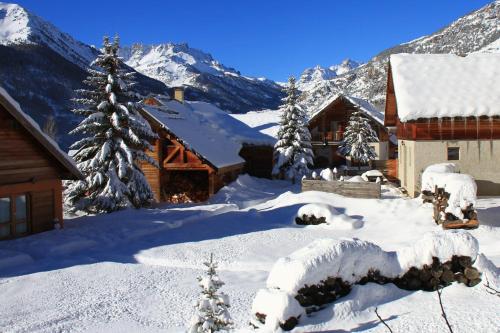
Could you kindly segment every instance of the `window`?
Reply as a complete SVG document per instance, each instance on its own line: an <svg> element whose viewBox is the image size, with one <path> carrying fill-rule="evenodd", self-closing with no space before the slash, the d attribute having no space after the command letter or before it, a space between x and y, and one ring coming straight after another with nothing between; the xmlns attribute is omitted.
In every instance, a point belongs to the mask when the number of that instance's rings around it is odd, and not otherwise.
<svg viewBox="0 0 500 333"><path fill-rule="evenodd" d="M0 198L0 239L22 235L29 232L28 217L28 201L27 195L23 194L15 195L8 197L4 197Z"/></svg>
<svg viewBox="0 0 500 333"><path fill-rule="evenodd" d="M460 158L460 148L458 147L448 147L447 150L447 160L459 160Z"/></svg>
<svg viewBox="0 0 500 333"><path fill-rule="evenodd" d="M3 197L1 198L0 199L0 239L5 238L10 236L10 232L11 212L11 208L10 197Z"/></svg>

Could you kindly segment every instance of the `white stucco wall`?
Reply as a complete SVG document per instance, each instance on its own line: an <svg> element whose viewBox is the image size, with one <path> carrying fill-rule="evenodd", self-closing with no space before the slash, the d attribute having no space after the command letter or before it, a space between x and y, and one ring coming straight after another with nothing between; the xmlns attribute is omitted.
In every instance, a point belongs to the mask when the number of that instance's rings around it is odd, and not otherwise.
<svg viewBox="0 0 500 333"><path fill-rule="evenodd" d="M401 181L401 185L406 188L411 196L418 196L421 184L421 175L424 169L431 164L448 162L457 164L461 173L466 173L471 175L475 178L478 185L478 195L500 195L500 140L471 140L427 141L419 141L399 140L398 145L399 156L398 163L398 176ZM448 161L447 156L447 147L457 147L461 150L459 160Z"/></svg>
<svg viewBox="0 0 500 333"><path fill-rule="evenodd" d="M389 146L388 141L384 141L380 142L370 143L370 146L373 147L377 156L376 160L387 160L389 155L388 149L389 151Z"/></svg>

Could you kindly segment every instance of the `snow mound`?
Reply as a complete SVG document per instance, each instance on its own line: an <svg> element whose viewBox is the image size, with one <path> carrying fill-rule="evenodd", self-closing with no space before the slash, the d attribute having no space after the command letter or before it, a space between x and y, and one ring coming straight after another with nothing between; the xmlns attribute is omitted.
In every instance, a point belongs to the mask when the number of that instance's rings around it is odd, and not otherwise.
<svg viewBox="0 0 500 333"><path fill-rule="evenodd" d="M353 283L364 277L370 269L379 268L384 276L396 276L399 272L399 267L395 256L383 251L378 245L357 239L344 239L339 241L332 239L319 239L286 257L280 259L276 262L267 279L267 288L276 288L294 294L304 286L317 284L329 277L339 277L348 282Z"/></svg>
<svg viewBox="0 0 500 333"><path fill-rule="evenodd" d="M469 205L475 205L477 198L477 186L473 177L469 175L456 173L458 172L458 167L452 163L443 163L431 165L425 169L422 175L422 181L421 192L426 191L434 192L436 186L443 189L451 195L448 201L448 206L445 211L451 213L460 219L464 218L462 211L466 209Z"/></svg>
<svg viewBox="0 0 500 333"><path fill-rule="evenodd" d="M337 229L355 229L363 227L363 222L360 220L355 220L346 215L339 212L333 207L326 204L312 203L302 206L298 211L296 216L300 218L305 215L308 216L314 216L317 218L324 217L328 226Z"/></svg>
<svg viewBox="0 0 500 333"><path fill-rule="evenodd" d="M265 328L272 330L277 329L280 323L285 323L290 317L299 318L305 314L305 310L292 295L283 291L275 289L260 289L257 293L252 305L252 314L266 314Z"/></svg>
<svg viewBox="0 0 500 333"><path fill-rule="evenodd" d="M467 232L462 230L453 230L445 231L441 231L431 232L424 234L423 238L409 247L401 249L397 251L397 257L401 270L400 274L405 272L412 266L419 268L426 264L432 264L432 257L437 257L442 262L448 261L454 255L471 257L474 262L478 254L479 246L477 239Z"/></svg>
<svg viewBox="0 0 500 333"><path fill-rule="evenodd" d="M469 233L463 230L444 231L442 230L425 234L422 239L411 246L394 252L387 252L381 249L378 245L357 239L319 239L287 256L279 259L272 268L266 283L267 289L259 291L253 305L253 314L259 313L266 315L266 325L275 325L279 322L283 323L293 315L296 319L299 312L296 303L289 300L298 295L299 290L306 286L318 285L329 278L339 278L351 284L357 283L371 271L379 271L380 275L390 278L394 278L405 274L410 267L422 268L423 265L431 265L433 257L437 257L442 263L450 260L454 255L471 257L472 261L476 261L478 254L478 241ZM477 264L489 269L492 281L497 282L498 274L494 265L485 258L480 257Z"/></svg>
<svg viewBox="0 0 500 333"><path fill-rule="evenodd" d="M327 168L320 172L320 175L321 179L328 181L333 181L334 179L334 174L331 169Z"/></svg>
<svg viewBox="0 0 500 333"><path fill-rule="evenodd" d="M32 257L27 254L13 251L5 250L0 250L0 271L10 267L24 265L33 263L34 261Z"/></svg>
<svg viewBox="0 0 500 333"><path fill-rule="evenodd" d="M383 175L381 171L377 170L370 170L363 173L364 176L369 177L383 177Z"/></svg>
<svg viewBox="0 0 500 333"><path fill-rule="evenodd" d="M367 180L361 176L357 175L359 176L354 176L346 180L348 182L366 182Z"/></svg>

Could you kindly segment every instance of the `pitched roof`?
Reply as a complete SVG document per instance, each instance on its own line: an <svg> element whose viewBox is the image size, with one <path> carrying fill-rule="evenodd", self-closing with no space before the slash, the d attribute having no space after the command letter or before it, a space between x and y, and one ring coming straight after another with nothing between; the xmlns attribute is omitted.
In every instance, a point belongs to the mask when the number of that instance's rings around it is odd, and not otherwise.
<svg viewBox="0 0 500 333"><path fill-rule="evenodd" d="M472 54L466 57L449 54L396 54L390 56L390 63L396 99L398 116L402 122L421 118L500 116L500 54Z"/></svg>
<svg viewBox="0 0 500 333"><path fill-rule="evenodd" d="M375 121L384 126L384 113L379 110L379 109L369 102L363 99L357 97L341 94L339 94L334 96L321 105L319 109L310 116L310 121L326 109L330 105L334 102L341 98L343 98L355 106L359 108L359 110Z"/></svg>
<svg viewBox="0 0 500 333"><path fill-rule="evenodd" d="M244 159L238 156L243 144L256 145L274 145L275 139L255 130L213 105L208 103L186 101L182 103L162 97L154 97L162 105L156 106L142 104L142 109L162 127L174 135L188 148L203 158L218 169L244 163Z"/></svg>
<svg viewBox="0 0 500 333"><path fill-rule="evenodd" d="M62 165L74 178L82 179L83 177L72 158L60 149L56 142L49 137L42 131L37 123L29 116L23 112L19 104L0 86L0 103L21 125L25 129Z"/></svg>

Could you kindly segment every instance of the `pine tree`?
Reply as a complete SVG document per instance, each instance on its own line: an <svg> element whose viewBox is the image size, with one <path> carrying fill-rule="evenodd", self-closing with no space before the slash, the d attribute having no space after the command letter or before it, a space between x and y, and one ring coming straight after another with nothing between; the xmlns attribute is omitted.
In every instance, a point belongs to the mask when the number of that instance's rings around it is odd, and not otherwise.
<svg viewBox="0 0 500 333"><path fill-rule="evenodd" d="M89 212L109 212L131 206L138 208L147 204L153 199L152 191L138 163L143 161L156 165L155 161L144 152L153 149L149 142L156 137L149 124L138 112L133 93L127 91L134 85L133 74L125 71L118 55L119 41L117 36L112 42L105 36L102 52L91 65L88 77L84 82L88 88L76 91L80 97L74 100L80 108L72 110L75 114L85 116L84 120L69 134L79 134L85 137L74 143L70 148L77 151L73 156L79 169L86 179L70 182L66 192L65 203L75 210L83 210Z"/></svg>
<svg viewBox="0 0 500 333"><path fill-rule="evenodd" d="M223 293L218 291L224 284L219 278L216 272L217 267L217 263L213 261L213 254L210 254L210 261L203 263L207 268L205 276L198 277L199 285L202 289L201 296L199 300L195 303L195 308L197 312L193 317L191 321L190 333L210 333L222 330L227 330L233 327L233 323L228 310L230 305L228 296Z"/></svg>
<svg viewBox="0 0 500 333"><path fill-rule="evenodd" d="M339 147L339 151L342 155L351 157L352 161L358 162L358 167L362 163L367 163L372 160L374 160L377 156L373 148L368 143L379 141L376 133L372 128L368 120L358 108L351 115L342 141Z"/></svg>
<svg viewBox="0 0 500 333"><path fill-rule="evenodd" d="M313 165L313 156L310 133L307 127L306 112L297 104L298 94L294 77L290 77L288 86L286 89L287 97L284 99L285 103L282 107L282 117L278 134L278 140L274 148L274 155L275 163L273 171L274 176L281 179L290 179L294 182L310 172L309 165Z"/></svg>

